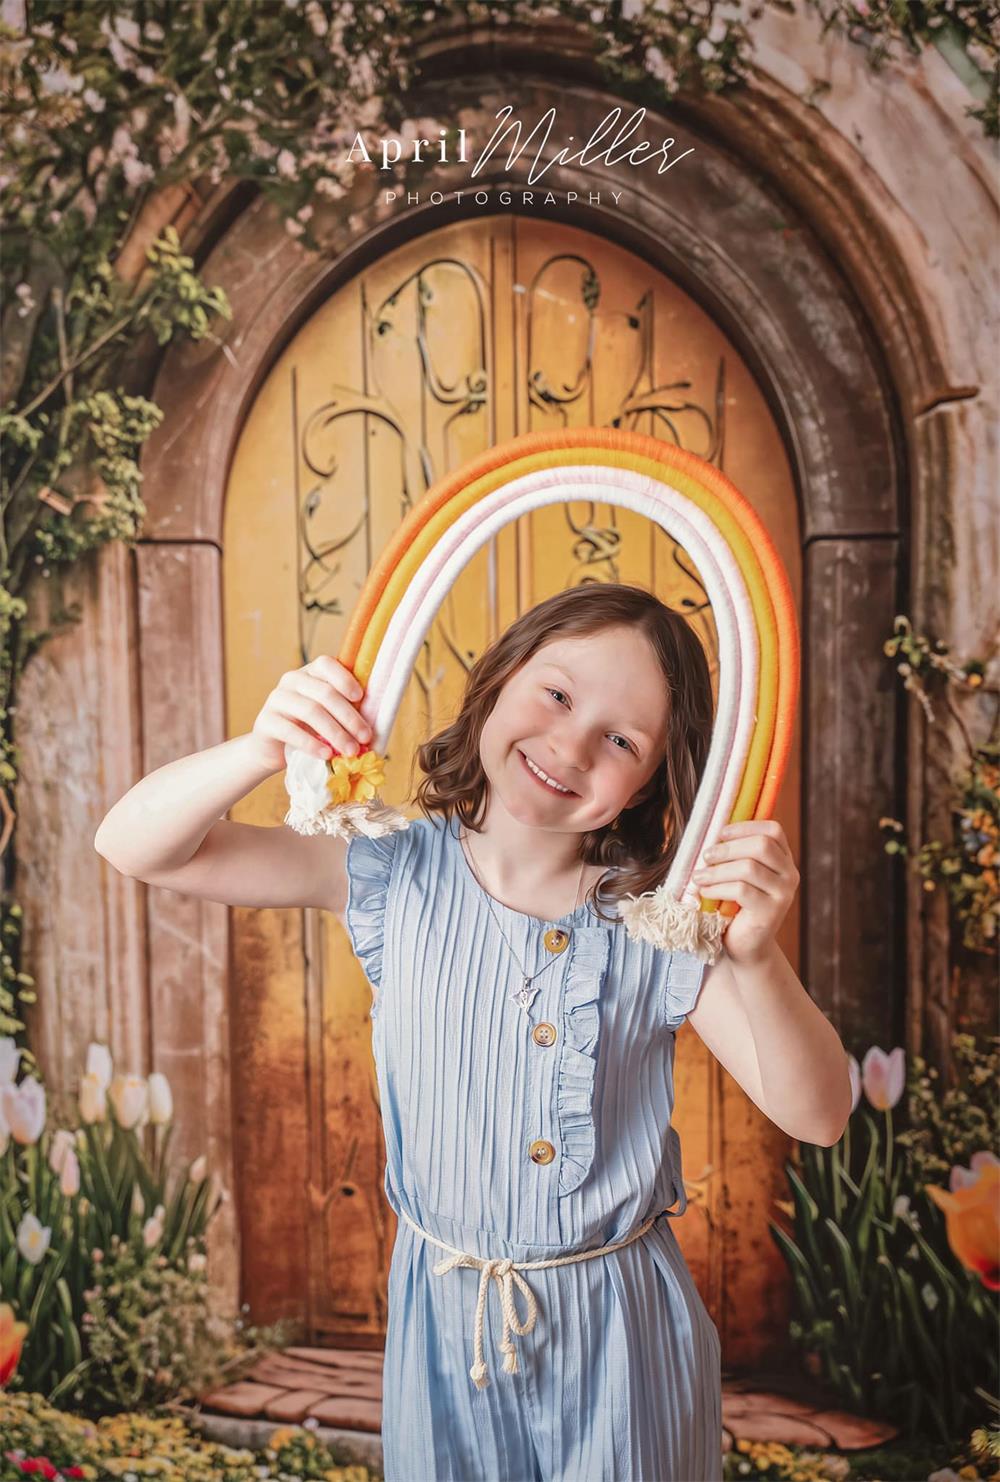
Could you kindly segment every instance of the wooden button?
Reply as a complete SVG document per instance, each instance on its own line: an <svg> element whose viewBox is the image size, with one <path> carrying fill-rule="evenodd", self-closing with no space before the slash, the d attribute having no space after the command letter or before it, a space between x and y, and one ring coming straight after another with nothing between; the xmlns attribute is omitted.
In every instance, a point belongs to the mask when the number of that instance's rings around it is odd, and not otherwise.
<svg viewBox="0 0 1000 1482"><path fill-rule="evenodd" d="M543 1047L548 1047L555 1043L557 1036L556 1027L549 1022L543 1021L534 1026L532 1033L532 1037L535 1043Z"/></svg>
<svg viewBox="0 0 1000 1482"><path fill-rule="evenodd" d="M569 944L569 933L559 928L551 928L544 933L543 940L544 945L548 951L554 954L562 953Z"/></svg>
<svg viewBox="0 0 1000 1482"><path fill-rule="evenodd" d="M554 1160L555 1154L555 1148L548 1140L539 1139L530 1144L529 1155L533 1161L539 1164L547 1164Z"/></svg>

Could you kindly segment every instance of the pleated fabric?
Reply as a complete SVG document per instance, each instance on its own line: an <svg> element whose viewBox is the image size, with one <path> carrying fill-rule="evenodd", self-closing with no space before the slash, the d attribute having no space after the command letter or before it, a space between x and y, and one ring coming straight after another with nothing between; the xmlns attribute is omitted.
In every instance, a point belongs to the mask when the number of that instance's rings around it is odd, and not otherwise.
<svg viewBox="0 0 1000 1482"><path fill-rule="evenodd" d="M720 1341L670 1225L686 1208L679 1137L672 1125L675 1033L696 1002L705 967L695 956L631 940L620 921L602 921L587 903L557 920L541 920L487 898L463 855L456 822L433 816L380 839L353 838L347 852L349 935L373 990L372 1035L386 1149L385 1195L400 1218L390 1267L382 1434L386 1482L718 1482L722 1478ZM476 1257L534 1261L615 1244L660 1214L647 1232L620 1250L577 1263L522 1272L539 1305L534 1329L514 1339L519 1372L505 1373L501 1354L502 1318L496 1282L489 1283L483 1327L489 1384L478 1390L470 1378L480 1271L469 1267L433 1272L446 1253L409 1227L403 1212L430 1235ZM529 974L543 968L528 1015L511 999L522 978L488 905ZM569 946L554 958L542 938L555 925L569 933ZM554 1161L537 1165L528 1154L536 1138L553 1143ZM531 1031L542 1020L556 1028L554 1044L538 1045ZM515 1287L515 1307L523 1323L525 1300Z"/></svg>

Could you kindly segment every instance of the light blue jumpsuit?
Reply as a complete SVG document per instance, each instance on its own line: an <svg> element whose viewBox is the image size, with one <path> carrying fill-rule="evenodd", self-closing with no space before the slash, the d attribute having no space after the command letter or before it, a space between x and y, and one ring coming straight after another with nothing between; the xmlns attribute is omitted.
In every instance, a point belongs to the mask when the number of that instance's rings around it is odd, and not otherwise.
<svg viewBox="0 0 1000 1482"><path fill-rule="evenodd" d="M457 823L436 815L380 839L354 838L348 850L348 927L352 945L373 987L373 1044L386 1148L385 1191L399 1218L389 1277L382 1436L386 1482L717 1482L722 1477L720 1341L669 1223L686 1208L679 1137L672 1127L674 1036L696 999L705 965L688 953L669 953L630 939L622 922L602 922L586 903L553 923L492 902L503 929L529 974L544 967L527 1014L512 998L522 979L461 848ZM512 1338L518 1372L504 1371L500 1284L487 1278L482 1345L489 1381L479 1389L470 1377L481 1270L462 1265L434 1274L448 1253L413 1230L404 1215L444 1244L485 1260L534 1261L614 1244L660 1213L648 1231L621 1249L576 1263L520 1272L538 1303L532 1331ZM558 954L543 939L555 926L570 936ZM528 1302L514 1285L518 1324L524 1325ZM528 1150L543 1140L551 1162L536 1162Z"/></svg>

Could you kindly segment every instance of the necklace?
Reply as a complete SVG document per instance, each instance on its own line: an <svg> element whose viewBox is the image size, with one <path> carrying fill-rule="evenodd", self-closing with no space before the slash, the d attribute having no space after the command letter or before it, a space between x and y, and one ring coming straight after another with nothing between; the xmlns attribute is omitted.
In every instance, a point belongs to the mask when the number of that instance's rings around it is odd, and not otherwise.
<svg viewBox="0 0 1000 1482"><path fill-rule="evenodd" d="M465 835L460 835L460 841L474 877L482 890L489 910L506 945L518 968L522 978L521 986L510 995L511 999L521 1007L526 1016L530 1017L530 1007L539 989L530 985L559 959L554 957L535 973L529 975L514 950L504 931L493 905L492 898L483 883L475 866ZM574 911L579 898L586 861L582 860L574 903Z"/></svg>

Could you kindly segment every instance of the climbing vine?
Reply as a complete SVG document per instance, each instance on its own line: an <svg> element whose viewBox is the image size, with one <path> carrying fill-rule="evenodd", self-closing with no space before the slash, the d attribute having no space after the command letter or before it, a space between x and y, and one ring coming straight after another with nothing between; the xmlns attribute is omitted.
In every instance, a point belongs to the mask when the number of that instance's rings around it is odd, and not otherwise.
<svg viewBox="0 0 1000 1482"><path fill-rule="evenodd" d="M981 101L965 110L968 115L980 121L988 138L1000 137L1000 8L989 0L906 0L808 0L822 16L824 34L831 28L845 32L849 38L865 48L871 65L877 71L889 60L906 54L917 56L928 44L937 47Z"/></svg>
<svg viewBox="0 0 1000 1482"><path fill-rule="evenodd" d="M924 891L945 890L965 948L978 952L995 953L1000 939L1000 708L1000 691L985 684L985 664L977 658L960 664L943 641L915 632L905 614L895 618L893 636L884 642L884 653L892 660L906 690L917 698L927 725L938 724L943 711L952 719L966 752L952 782L952 833L948 839L929 839L914 845L907 841L903 822L889 816L879 820L886 853L909 858L911 867L921 876ZM994 702L989 734L977 740L970 731L958 701L971 693Z"/></svg>

